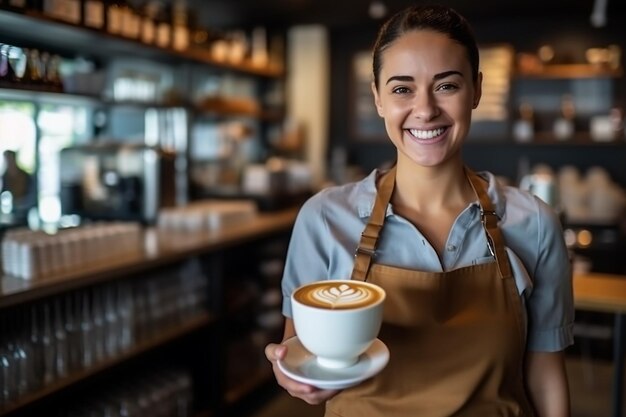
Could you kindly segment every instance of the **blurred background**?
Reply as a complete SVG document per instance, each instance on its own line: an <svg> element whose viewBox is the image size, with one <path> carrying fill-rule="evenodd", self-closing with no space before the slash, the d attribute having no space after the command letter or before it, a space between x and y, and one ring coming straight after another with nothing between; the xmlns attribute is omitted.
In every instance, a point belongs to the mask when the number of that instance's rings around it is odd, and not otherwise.
<svg viewBox="0 0 626 417"><path fill-rule="evenodd" d="M107 401L97 397L69 411L59 405L74 392L94 393L95 388L126 377L140 397L169 398L170 415L242 414L263 409L247 395L273 383L259 351L265 342L281 337L280 295L277 291L294 210L308 197L325 186L360 179L374 168L388 165L396 157L371 98L371 47L383 19L415 2L385 0L332 2L327 0L0 0L0 229L3 278L0 292L1 414L28 415L51 404L72 415L114 409L133 400L112 389ZM618 0L484 1L443 0L470 19L479 42L485 89L463 152L469 167L494 172L502 182L528 189L559 212L576 273L626 274L626 194L625 78L626 4ZM616 330L614 314L578 311L575 346L570 350L576 416L602 416L611 413L612 368ZM104 330L101 345L82 344L80 353L66 352L63 335L86 339L109 312L115 339L107 354ZM156 376L143 373L155 360L175 356L177 365ZM56 366L45 366L44 347L57 328ZM163 322L175 335L156 342L146 328ZM246 224L246 238L234 245L228 233ZM71 367L62 367L64 353L77 355ZM292 415L296 412L269 408L272 415ZM135 342L129 341L124 329L134 329ZM127 375L117 367L122 363L134 369ZM238 261L243 256L255 263L244 267ZM207 296L198 300L189 296L198 290ZM257 221L274 225L257 231ZM179 383L146 383L152 379Z"/></svg>

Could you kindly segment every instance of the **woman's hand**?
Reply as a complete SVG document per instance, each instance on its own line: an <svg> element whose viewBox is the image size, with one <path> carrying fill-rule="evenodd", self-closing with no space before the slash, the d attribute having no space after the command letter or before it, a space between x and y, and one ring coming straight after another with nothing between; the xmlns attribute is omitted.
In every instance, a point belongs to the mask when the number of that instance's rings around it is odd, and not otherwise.
<svg viewBox="0 0 626 417"><path fill-rule="evenodd" d="M289 393L293 397L301 399L309 404L316 405L324 403L340 391L334 390L323 390L310 385L301 383L290 378L283 373L278 366L277 361L284 358L287 353L287 346L280 344L268 344L265 349L265 354L267 358L272 364L273 370L277 383Z"/></svg>
<svg viewBox="0 0 626 417"><path fill-rule="evenodd" d="M293 397L299 398L308 403L314 405L322 404L337 394L339 390L323 390L307 384L301 383L290 378L282 372L278 366L277 361L283 359L287 353L287 346L280 344L268 344L265 349L265 354L267 358L272 364L273 370L277 383L289 393Z"/></svg>

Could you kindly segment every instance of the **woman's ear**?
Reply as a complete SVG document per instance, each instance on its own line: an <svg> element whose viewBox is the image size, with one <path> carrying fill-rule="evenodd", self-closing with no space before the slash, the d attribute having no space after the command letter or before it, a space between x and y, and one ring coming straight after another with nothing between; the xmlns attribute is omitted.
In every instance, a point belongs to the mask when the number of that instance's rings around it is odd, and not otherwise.
<svg viewBox="0 0 626 417"><path fill-rule="evenodd" d="M477 78L475 83L474 90L473 104L472 108L475 109L478 107L482 94L482 84L483 76L482 72L477 73Z"/></svg>
<svg viewBox="0 0 626 417"><path fill-rule="evenodd" d="M371 88L374 98L374 100L378 115L383 118L382 106L380 102L380 98L374 81L371 84Z"/></svg>

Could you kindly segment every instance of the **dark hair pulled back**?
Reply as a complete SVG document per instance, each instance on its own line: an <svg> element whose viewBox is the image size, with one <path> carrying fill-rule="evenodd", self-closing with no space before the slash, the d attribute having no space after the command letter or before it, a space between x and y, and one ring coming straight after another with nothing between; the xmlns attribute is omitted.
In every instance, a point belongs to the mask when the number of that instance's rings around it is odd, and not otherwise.
<svg viewBox="0 0 626 417"><path fill-rule="evenodd" d="M465 47L471 67L473 81L477 81L479 64L479 55L477 43L472 29L466 19L452 8L441 5L415 5L398 12L386 21L380 29L373 50L373 69L375 85L379 87L379 76L382 64L382 54L387 47L400 37L408 32L415 30L429 30L441 33Z"/></svg>

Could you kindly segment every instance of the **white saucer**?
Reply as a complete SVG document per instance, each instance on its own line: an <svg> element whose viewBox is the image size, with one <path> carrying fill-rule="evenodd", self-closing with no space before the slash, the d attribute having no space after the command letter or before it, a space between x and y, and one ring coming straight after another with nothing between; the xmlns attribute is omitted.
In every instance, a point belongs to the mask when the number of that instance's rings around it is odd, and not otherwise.
<svg viewBox="0 0 626 417"><path fill-rule="evenodd" d="M286 357L278 362L279 368L291 379L314 386L321 389L344 389L355 385L377 374L387 365L389 358L389 350L380 339L376 339L367 351L361 355L357 363L347 368L331 369L319 366L314 355L305 349L296 336L282 342L289 348Z"/></svg>

